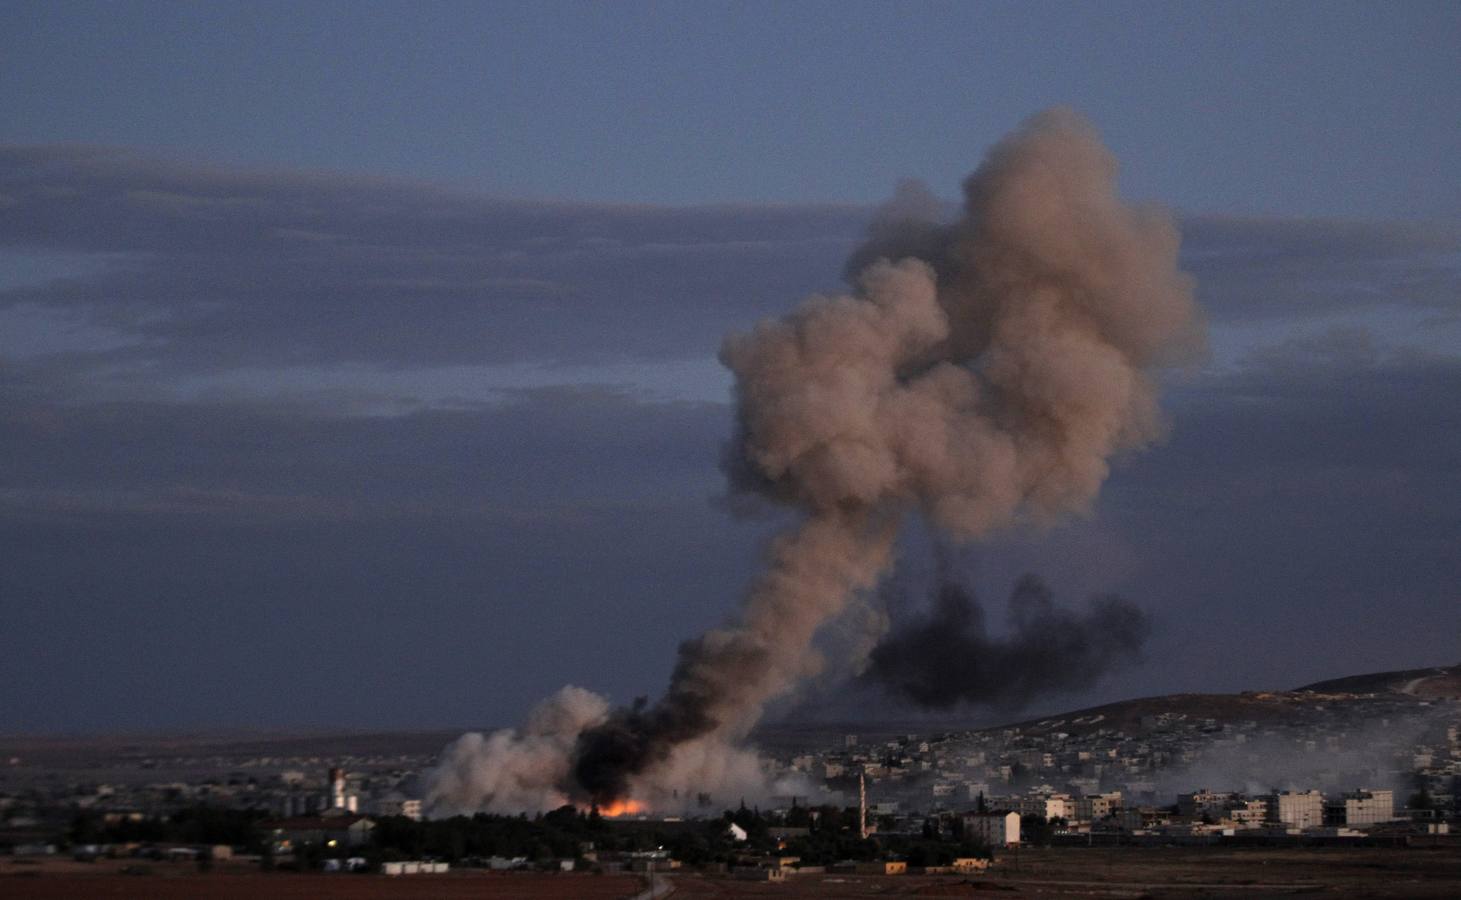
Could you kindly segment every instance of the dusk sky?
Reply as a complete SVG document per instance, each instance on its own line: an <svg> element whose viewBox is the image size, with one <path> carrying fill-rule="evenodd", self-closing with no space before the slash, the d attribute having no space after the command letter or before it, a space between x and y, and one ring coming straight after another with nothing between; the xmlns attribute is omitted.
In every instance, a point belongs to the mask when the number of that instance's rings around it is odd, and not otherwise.
<svg viewBox="0 0 1461 900"><path fill-rule="evenodd" d="M1120 163L1123 195L1172 208L1208 326L1209 358L1165 379L1168 440L1119 459L1091 515L1046 531L1025 527L949 551L984 596L999 601L1022 572L1039 572L1064 602L1116 591L1153 617L1144 662L1086 690L1041 701L1047 710L1145 694L1294 687L1331 676L1461 662L1461 7L1454 3L521 3L8 3L0 16L0 733L236 727L503 726L566 682L625 700L662 691L679 642L730 616L758 569L762 547L789 515L729 503L719 461L732 432L731 376L715 358L722 341L818 292L845 291L844 262L901 180L916 179L955 209L962 181L995 142L1040 109L1068 105L1090 120ZM928 543L914 535L901 545L906 570L931 567Z"/></svg>

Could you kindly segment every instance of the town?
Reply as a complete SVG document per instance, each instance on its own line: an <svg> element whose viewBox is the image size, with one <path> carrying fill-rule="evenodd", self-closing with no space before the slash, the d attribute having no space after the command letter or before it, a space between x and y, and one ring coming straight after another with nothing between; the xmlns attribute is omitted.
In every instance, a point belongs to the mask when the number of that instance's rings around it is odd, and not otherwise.
<svg viewBox="0 0 1461 900"><path fill-rule="evenodd" d="M808 791L747 806L736 798L703 798L696 815L605 815L598 808L542 810L535 815L432 819L421 785L435 754L368 748L331 758L322 737L294 755L230 755L225 749L110 760L105 783L12 755L0 771L0 848L16 862L49 857L142 859L214 865L222 860L305 871L363 870L398 876L466 868L614 872L672 871L683 867L740 878L776 880L796 875L845 871L967 873L1005 864L1021 847L1260 846L1456 846L1461 787L1461 699L1401 694L1302 691L1159 698L986 730L931 734L844 733L829 745L776 758L782 783L804 783Z"/></svg>

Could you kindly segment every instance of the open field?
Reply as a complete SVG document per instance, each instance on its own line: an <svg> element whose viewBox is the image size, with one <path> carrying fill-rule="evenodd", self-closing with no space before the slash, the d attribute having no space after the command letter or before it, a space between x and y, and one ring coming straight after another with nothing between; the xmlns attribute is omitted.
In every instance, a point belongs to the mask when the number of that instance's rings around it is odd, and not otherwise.
<svg viewBox="0 0 1461 900"><path fill-rule="evenodd" d="M1461 853L1455 850L1351 849L1257 850L1101 848L1020 851L1018 865L1011 853L989 874L977 876L893 876L823 875L794 876L782 884L759 884L683 876L673 877L677 897L814 897L818 898L912 896L1178 898L1248 898L1289 896L1454 898L1461 895Z"/></svg>
<svg viewBox="0 0 1461 900"><path fill-rule="evenodd" d="M452 900L456 898L480 898L484 900L610 900L632 897L644 888L643 878L627 875L494 873L478 870L459 870L446 875L385 877L381 875L272 872L263 872L252 866L221 864L212 872L200 873L194 864L145 863L146 874L124 874L130 861L100 861L94 864L57 860L34 865L16 865L8 861L0 862L0 898L43 900L250 900L265 896L273 900L345 900Z"/></svg>
<svg viewBox="0 0 1461 900"><path fill-rule="evenodd" d="M745 882L726 877L677 874L666 879L678 898L742 897L831 898L922 896L1177 898L1251 898L1288 896L1453 898L1461 895L1461 851L1454 849L1257 849L1097 848L1020 851L1018 860L1008 854L990 874L978 876L874 876L829 874L793 876L779 884ZM589 900L632 897L643 889L643 879L628 875L536 874L460 871L444 876L388 877L372 875L265 873L247 866L222 864L213 872L199 874L191 864L151 864L151 875L122 874L123 861L83 864L54 859L34 866L0 862L0 897L57 900L73 898L193 898L229 900L267 896L275 900L315 898L357 898L361 900L413 900L417 898L583 898Z"/></svg>

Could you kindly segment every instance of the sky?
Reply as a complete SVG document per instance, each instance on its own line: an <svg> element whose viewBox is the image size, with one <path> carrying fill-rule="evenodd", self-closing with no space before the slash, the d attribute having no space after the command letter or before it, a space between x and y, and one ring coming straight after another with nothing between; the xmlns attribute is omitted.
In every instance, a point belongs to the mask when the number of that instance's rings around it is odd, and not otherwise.
<svg viewBox="0 0 1461 900"><path fill-rule="evenodd" d="M1091 516L1046 531L1020 530L952 551L982 594L1001 598L1021 572L1040 572L1066 600L1115 590L1153 615L1145 662L1050 707L1174 691L1282 688L1355 672L1461 662L1461 48L1461 10L1453 4L762 4L11 3L0 7L0 659L0 732L252 727L476 727L509 723L565 682L628 699L661 690L680 642L732 614L782 516L734 509L718 466L733 425L729 375L715 359L721 340L816 293L844 290L843 262L901 179L917 179L950 204L989 146L1039 109L1068 104L1092 120L1119 161L1124 195L1173 209L1208 321L1211 358L1165 383L1170 439L1118 464ZM913 538L902 551L908 567L927 566L928 548Z"/></svg>

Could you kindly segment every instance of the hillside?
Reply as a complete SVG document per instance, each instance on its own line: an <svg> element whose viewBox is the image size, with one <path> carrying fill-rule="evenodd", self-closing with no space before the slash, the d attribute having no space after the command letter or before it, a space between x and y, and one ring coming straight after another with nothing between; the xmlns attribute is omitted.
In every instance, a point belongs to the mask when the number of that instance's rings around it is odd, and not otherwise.
<svg viewBox="0 0 1461 900"><path fill-rule="evenodd" d="M1453 666L1397 671L1351 676L1323 681L1301 687L1296 690L1326 693L1399 693L1424 698L1461 698L1461 663Z"/></svg>

